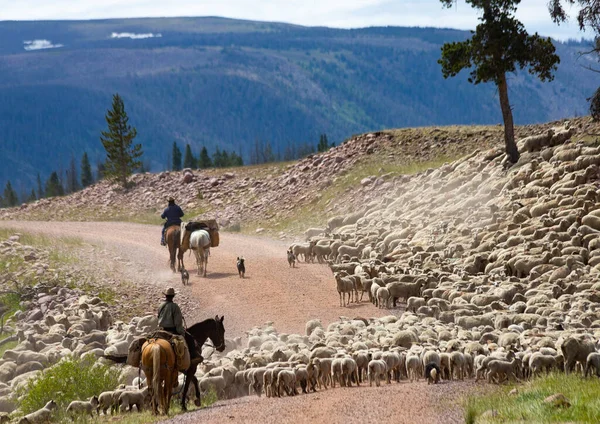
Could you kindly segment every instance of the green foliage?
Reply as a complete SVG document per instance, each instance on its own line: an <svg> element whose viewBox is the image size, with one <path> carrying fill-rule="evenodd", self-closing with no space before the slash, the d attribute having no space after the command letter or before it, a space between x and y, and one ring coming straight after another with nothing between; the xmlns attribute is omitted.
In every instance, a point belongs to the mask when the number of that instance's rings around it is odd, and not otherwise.
<svg viewBox="0 0 600 424"><path fill-rule="evenodd" d="M211 167L212 167L212 161L207 149L204 145L201 150L200 155L198 161L198 168L201 169L207 169Z"/></svg>
<svg viewBox="0 0 600 424"><path fill-rule="evenodd" d="M39 173L38 171L36 179L37 189L37 196L40 200L41 199L45 197L45 193L43 188L41 178Z"/></svg>
<svg viewBox="0 0 600 424"><path fill-rule="evenodd" d="M593 96L589 99L587 100L590 100L590 113L594 120L599 121L600 119L600 88L595 91L595 92Z"/></svg>
<svg viewBox="0 0 600 424"><path fill-rule="evenodd" d="M174 171L178 171L182 169L182 155L181 151L177 145L177 144L174 140L173 144L171 157L172 155L172 160L171 169Z"/></svg>
<svg viewBox="0 0 600 424"><path fill-rule="evenodd" d="M319 153L328 151L330 148L334 147L334 143L329 144L326 134L321 134L320 137L319 142L317 146L317 152L319 152Z"/></svg>
<svg viewBox="0 0 600 424"><path fill-rule="evenodd" d="M37 197L34 189L32 189L30 194L26 201L27 202L33 202L37 200Z"/></svg>
<svg viewBox="0 0 600 424"><path fill-rule="evenodd" d="M17 396L21 399L19 404L22 414L28 414L43 407L48 401L53 400L58 404L60 409L64 409L72 400L86 400L93 396L98 395L104 391L113 390L120 384L120 372L117 368L95 362L95 358L86 355L83 359L65 358L55 365L47 369L37 378L31 380L17 392Z"/></svg>
<svg viewBox="0 0 600 424"><path fill-rule="evenodd" d="M568 20L568 15L563 4L571 6L575 5L577 3L579 5L577 19L580 29L583 30L587 27L592 28L596 35L600 35L600 0L549 0L548 6L552 19L559 24Z"/></svg>
<svg viewBox="0 0 600 424"><path fill-rule="evenodd" d="M81 164L81 184L84 189L94 183L92 173L91 166L87 152L84 152L82 157Z"/></svg>
<svg viewBox="0 0 600 424"><path fill-rule="evenodd" d="M512 113L508 97L506 74L527 68L530 74L535 76L542 81L551 81L560 59L555 52L555 48L550 38L542 38L537 34L529 35L521 22L514 17L520 0L465 0L468 4L481 11L480 23L469 40L447 43L442 46L442 54L439 60L444 78L454 77L464 69L472 69L468 81L474 84L493 82L498 88L505 129L506 152L511 162L516 163L519 157L514 138L514 127ZM451 7L457 0L440 0L445 6Z"/></svg>
<svg viewBox="0 0 600 424"><path fill-rule="evenodd" d="M7 181L1 200L0 206L7 207L12 207L17 206L19 202L18 197L15 191L12 186L10 181Z"/></svg>
<svg viewBox="0 0 600 424"><path fill-rule="evenodd" d="M185 168L191 168L193 169L197 168L197 160L193 154L191 148L189 144L186 144L183 166Z"/></svg>
<svg viewBox="0 0 600 424"><path fill-rule="evenodd" d="M77 175L77 171L74 157L71 157L70 164L69 168L66 173L66 184L65 191L68 195L68 193L73 193L80 190L80 185L78 181Z"/></svg>
<svg viewBox="0 0 600 424"><path fill-rule="evenodd" d="M479 394L468 398L465 405L465 422L485 423L490 422L531 422L540 423L561 422L598 423L600 415L600 380L596 378L586 379L574 374L567 375L560 373L536 379L523 385L510 385L490 391L483 395ZM563 393L572 405L568 408L557 408L543 403L544 398L557 393ZM481 419L481 414L486 411L492 409L498 412L497 418ZM516 396L508 394L515 386L519 392Z"/></svg>
<svg viewBox="0 0 600 424"><path fill-rule="evenodd" d="M123 187L127 187L127 178L135 170L139 169L142 163L139 159L142 155L142 148L141 144L137 144L133 145L133 141L137 135L137 130L128 124L129 119L125 110L124 103L119 94L113 95L112 109L107 111L105 117L108 127L108 131L102 131L100 139L106 151L106 157L105 168L103 173L105 177L112 178L119 181Z"/></svg>
<svg viewBox="0 0 600 424"><path fill-rule="evenodd" d="M48 179L46 183L44 192L46 197L62 196L65 194L63 185L58 176L57 172L53 171Z"/></svg>

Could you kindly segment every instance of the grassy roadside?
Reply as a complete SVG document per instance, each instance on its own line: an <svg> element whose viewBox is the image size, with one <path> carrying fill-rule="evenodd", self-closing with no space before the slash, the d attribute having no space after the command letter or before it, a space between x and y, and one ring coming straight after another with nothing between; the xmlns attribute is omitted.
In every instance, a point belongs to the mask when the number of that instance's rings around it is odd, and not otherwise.
<svg viewBox="0 0 600 424"><path fill-rule="evenodd" d="M553 422L600 423L600 379L596 378L586 379L573 375L567 375L560 373L542 377L521 385L512 385L501 387L486 394L472 396L467 399L465 406L465 423L469 424L500 423L547 423ZM557 407L544 403L544 398L561 392L571 403L571 407ZM508 394L516 387L518 394Z"/></svg>

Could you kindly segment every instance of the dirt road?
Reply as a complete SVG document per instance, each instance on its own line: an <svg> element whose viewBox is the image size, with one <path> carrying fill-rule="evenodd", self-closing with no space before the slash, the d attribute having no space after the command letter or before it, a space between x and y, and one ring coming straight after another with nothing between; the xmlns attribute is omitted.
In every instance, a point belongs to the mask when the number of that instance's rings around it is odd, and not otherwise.
<svg viewBox="0 0 600 424"><path fill-rule="evenodd" d="M287 243L269 239L228 233L222 234L220 247L211 249L207 279L197 276L194 256L185 255L185 264L190 273L191 286L182 287L179 275L168 270L168 250L159 244L161 227L126 223L108 223L18 222L0 221L0 226L55 237L78 237L89 245L88 254L97 269L108 269L141 288L148 297L148 313L154 313L154 307L160 303L160 292L169 286L174 286L178 293L177 299L189 324L218 314L225 315L226 337L239 337L254 326L270 322L281 332L304 334L305 321L319 317L325 326L341 316L381 317L392 312L378 309L366 302L347 308L339 307L339 298L331 272L326 265L300 263L297 268L289 268L286 257ZM444 423L461 422L461 414L457 405L459 395L469 390L471 383L448 383L435 386L404 382L378 388L348 388L323 391L313 394L281 399L270 399L251 397L221 402L211 408L176 417L173 422L207 422L340 423L364 422L393 423ZM236 268L237 255L246 258L246 279L239 279Z"/></svg>
<svg viewBox="0 0 600 424"><path fill-rule="evenodd" d="M266 238L252 237L230 233L222 233L220 246L211 250L206 278L196 276L195 256L186 254L183 262L190 273L190 286L182 286L179 274L173 274L167 266L168 252L166 247L160 246L160 227L139 224L104 222L75 223L59 222L26 222L0 221L0 226L58 237L77 237L96 247L95 264L121 273L124 281L131 281L137 286L164 289L172 285L179 294L175 299L181 302L186 320L191 323L216 315L225 315L227 337L243 336L245 332L255 326L271 321L280 332L297 332L303 334L306 321L318 317L326 325L342 316L381 316L388 313L366 302L346 308L339 308L339 298L331 271L326 265L299 263L295 269L288 266L286 255L287 243ZM246 267L246 279L239 279L236 267L237 256L244 256Z"/></svg>

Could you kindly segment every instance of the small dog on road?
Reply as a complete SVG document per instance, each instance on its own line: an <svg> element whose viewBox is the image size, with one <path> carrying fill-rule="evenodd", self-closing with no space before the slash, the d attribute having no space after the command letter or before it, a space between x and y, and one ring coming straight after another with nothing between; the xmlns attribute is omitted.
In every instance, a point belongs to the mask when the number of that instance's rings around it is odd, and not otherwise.
<svg viewBox="0 0 600 424"><path fill-rule="evenodd" d="M237 267L240 278L245 278L245 266L244 261L246 260L242 257L238 257L237 260Z"/></svg>
<svg viewBox="0 0 600 424"><path fill-rule="evenodd" d="M188 271L184 268L182 267L180 271L181 275L181 280L183 285L188 285L189 283L189 275Z"/></svg>
<svg viewBox="0 0 600 424"><path fill-rule="evenodd" d="M287 256L288 262L290 267L295 267L296 257L290 248L287 252Z"/></svg>

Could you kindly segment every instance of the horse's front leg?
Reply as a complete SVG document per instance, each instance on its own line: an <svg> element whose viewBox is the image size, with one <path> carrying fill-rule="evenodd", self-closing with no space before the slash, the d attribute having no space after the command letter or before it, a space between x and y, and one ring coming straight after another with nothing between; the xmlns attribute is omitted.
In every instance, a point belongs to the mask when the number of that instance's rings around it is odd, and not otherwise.
<svg viewBox="0 0 600 424"><path fill-rule="evenodd" d="M185 381L183 390L181 403L181 407L183 411L187 411L186 401L187 399L187 394L190 383L190 379L192 374L190 374L190 369L187 369L185 377Z"/></svg>
<svg viewBox="0 0 600 424"><path fill-rule="evenodd" d="M193 381L196 393L196 397L195 404L198 408L199 407L201 406L201 395L199 387L199 383L197 378L194 373L193 377Z"/></svg>

